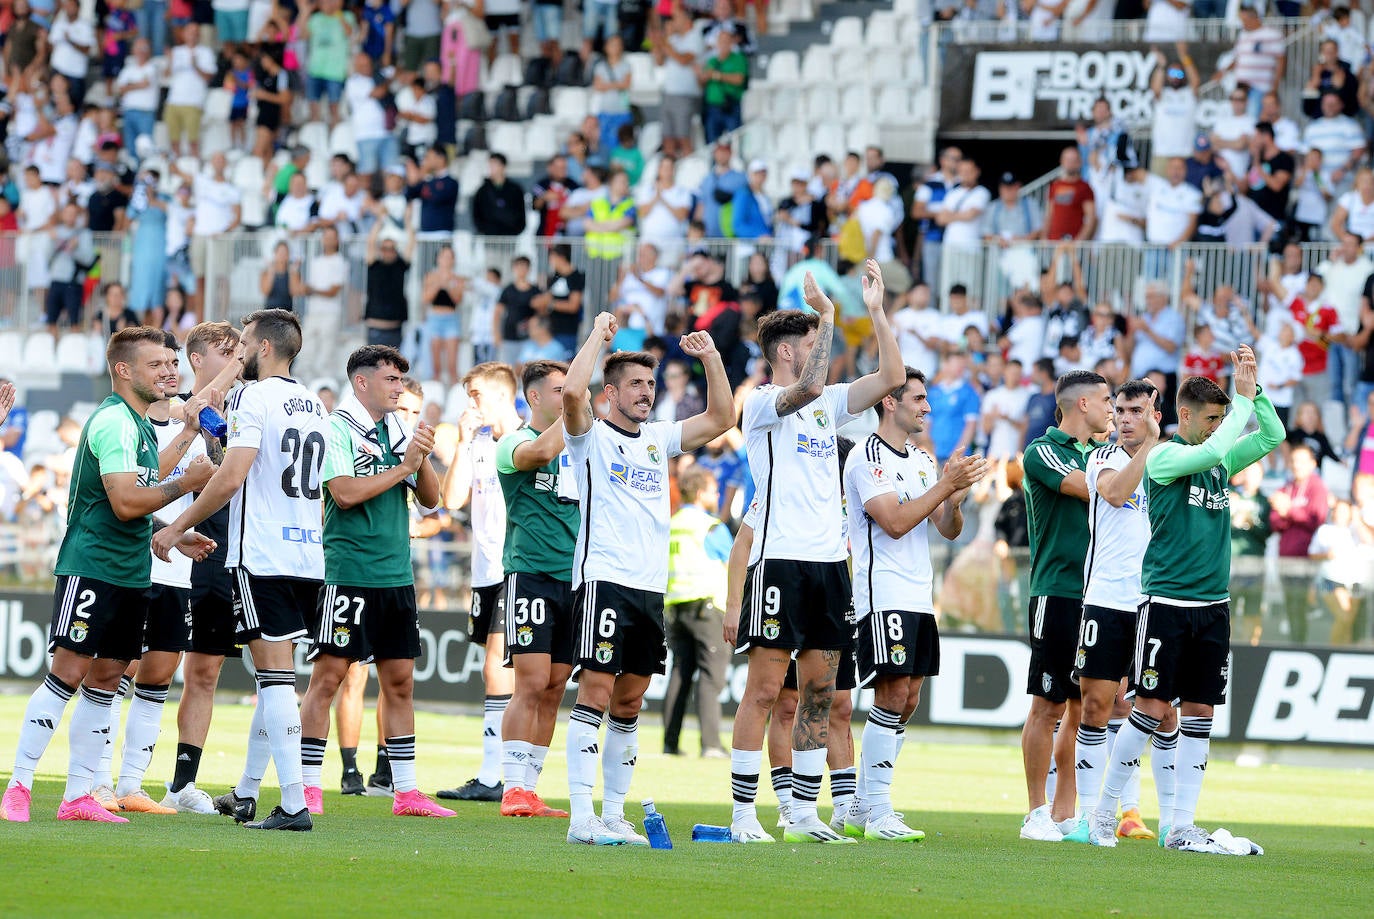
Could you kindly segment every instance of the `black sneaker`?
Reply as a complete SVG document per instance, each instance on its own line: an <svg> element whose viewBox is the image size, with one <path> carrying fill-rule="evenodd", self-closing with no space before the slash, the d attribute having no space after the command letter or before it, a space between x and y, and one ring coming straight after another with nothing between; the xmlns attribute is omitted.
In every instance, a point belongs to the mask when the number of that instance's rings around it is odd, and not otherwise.
<svg viewBox="0 0 1374 919"><path fill-rule="evenodd" d="M361 774L358 770L347 770L342 774L341 787L341 794L348 796L363 796L365 792L364 780Z"/></svg>
<svg viewBox="0 0 1374 919"><path fill-rule="evenodd" d="M236 823L246 823L255 819L257 801L253 798L239 798L233 790L214 799L215 810L220 814L233 817Z"/></svg>
<svg viewBox="0 0 1374 919"><path fill-rule="evenodd" d="M374 773L367 781L365 789L362 794L375 797L393 797L394 792L391 773Z"/></svg>
<svg viewBox="0 0 1374 919"><path fill-rule="evenodd" d="M489 786L480 782L477 778L473 778L458 788L438 791L436 797L449 800L492 802L501 802L505 786L500 782Z"/></svg>
<svg viewBox="0 0 1374 919"><path fill-rule="evenodd" d="M313 827L312 819L307 809L303 808L295 814L289 814L277 805L264 820L254 823L246 823L244 828L262 830L311 831Z"/></svg>

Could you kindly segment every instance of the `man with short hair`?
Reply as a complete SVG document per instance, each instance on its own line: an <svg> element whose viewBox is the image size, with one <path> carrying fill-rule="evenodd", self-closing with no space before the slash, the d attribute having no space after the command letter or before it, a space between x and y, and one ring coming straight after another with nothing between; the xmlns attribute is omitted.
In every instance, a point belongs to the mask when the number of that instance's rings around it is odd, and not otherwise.
<svg viewBox="0 0 1374 919"><path fill-rule="evenodd" d="M1075 371L1059 378L1054 392L1061 421L1027 446L1024 458L1026 512L1030 539L1030 662L1027 691L1033 697L1021 740L1030 810L1020 831L1021 839L1058 842L1074 825L1073 739L1077 730L1079 690L1072 677L1083 590L1083 562L1088 544L1086 467L1087 453L1099 446L1093 435L1107 430L1112 416L1111 391L1105 379L1093 371ZM1052 755L1058 769L1053 808L1046 801L1046 781Z"/></svg>
<svg viewBox="0 0 1374 919"><path fill-rule="evenodd" d="M409 316L409 306L405 283L416 242L414 234L407 234L405 256L401 257L394 234L382 235L383 221L375 222L367 240L366 254L367 268L367 297L364 315L368 344L380 344L399 349L402 339L402 329Z"/></svg>
<svg viewBox="0 0 1374 919"><path fill-rule="evenodd" d="M489 176L474 194L471 204L471 215L477 233L489 237L509 238L519 236L526 229L525 189L507 176L507 159L503 154L496 152L489 155Z"/></svg>
<svg viewBox="0 0 1374 919"><path fill-rule="evenodd" d="M564 437L576 477L582 517L572 571L578 612L576 659L579 689L568 725L568 767L571 814L568 842L594 845L649 844L622 813L637 756L638 715L652 675L665 672L666 654L662 601L667 584L670 509L667 464L672 457L700 448L730 428L736 416L724 365L708 333L695 331L681 338L681 350L704 363L707 380L706 411L681 422L649 422L654 398L656 358L644 352L616 352L606 362L603 377L609 416L598 423L593 414L588 383L603 348L613 339L617 326L613 315L603 312L569 369L562 395ZM602 758L604 808L598 818L592 800L601 722L607 713L611 717Z"/></svg>
<svg viewBox="0 0 1374 919"><path fill-rule="evenodd" d="M1097 223L1095 196L1092 188L1082 175L1082 158L1077 146L1067 146L1061 151L1059 175L1050 183L1047 199L1045 226L1045 239L1056 242L1067 240L1080 241L1092 239Z"/></svg>
<svg viewBox="0 0 1374 919"><path fill-rule="evenodd" d="M1229 69L1233 72L1237 83L1249 86L1248 111L1252 116L1259 112L1263 95L1277 88L1286 70L1286 41L1281 31L1264 23L1259 8L1252 2L1243 2L1239 11L1241 30L1237 35ZM1213 79L1222 77L1220 71Z"/></svg>
<svg viewBox="0 0 1374 919"><path fill-rule="evenodd" d="M1089 820L1095 835L1115 821L1117 802L1151 735L1158 732L1175 699L1181 700L1180 736L1176 757L1176 790L1170 830L1159 828L1164 847L1180 851L1223 853L1228 852L1195 823L1195 813L1207 764L1214 706L1225 702L1230 673L1230 639L1231 517L1226 485L1230 476L1265 457L1282 441L1285 432L1267 397L1259 390L1254 352L1244 344L1233 354L1235 399L1205 378L1191 377L1180 386L1178 400L1179 429L1172 439L1152 450L1146 462L1145 483L1151 533L1169 533L1169 539L1150 539L1143 561L1141 589L1145 599L1139 612L1133 678L1138 690L1130 718L1117 735L1099 803ZM1258 431L1241 436L1252 417L1259 419Z"/></svg>
<svg viewBox="0 0 1374 919"><path fill-rule="evenodd" d="M237 640L248 647L254 663L258 696L250 731L245 771L233 790L215 799L216 809L252 829L306 831L313 829L302 782L300 713L296 704L292 642L307 636L324 574L320 526L321 469L326 453L328 424L324 407L316 395L290 377L291 365L301 346L300 320L290 311L259 310L246 316L240 343L246 385L231 397L228 412L228 446L220 470L190 507L154 539L154 553L166 560L171 545L189 529L230 502L229 552L226 564L234 573ZM276 765L282 801L265 819L255 822L258 792L269 761Z"/></svg>
<svg viewBox="0 0 1374 919"><path fill-rule="evenodd" d="M982 456L958 456L941 473L932 457L910 443L923 429L929 409L923 372L907 366L903 384L877 402L878 428L846 461L843 476L854 561L853 603L858 623L857 655L860 686L873 686L875 695L863 733L861 764L865 782L865 839L891 841L920 841L925 833L911 828L893 811L890 788L906 725L915 710L925 678L939 673L939 636L932 599L933 581L927 523L932 521L945 539L955 540L963 530L961 504L969 489L984 477L988 467Z"/></svg>
<svg viewBox="0 0 1374 919"><path fill-rule="evenodd" d="M407 185L405 194L408 201L419 201L418 232L423 239L440 239L451 237L456 226L456 208L459 198L459 183L448 173L449 157L444 147L434 145L425 150L419 168L407 163Z"/></svg>
<svg viewBox="0 0 1374 919"><path fill-rule="evenodd" d="M1303 141L1307 149L1319 150L1322 154L1321 179L1327 190L1334 195L1340 196L1351 187L1353 171L1365 158L1368 146L1364 130L1355 119L1343 113L1341 97L1336 92L1327 92L1321 96L1321 116L1310 121L1304 130Z"/></svg>
<svg viewBox="0 0 1374 919"><path fill-rule="evenodd" d="M431 515L440 502L440 481L428 458L433 446L433 430L422 420L412 432L394 413L410 363L394 348L369 344L353 352L346 365L351 391L329 417L328 444L320 480L324 485L324 585L318 596L318 624L308 656L315 664L300 712L302 771L307 808L311 814L323 813L321 773L329 727L330 706L353 662L377 664L382 728L393 780L395 816L452 817L456 812L439 806L418 790L415 773L414 661L422 652L410 552L408 490L412 488L421 515Z"/></svg>
<svg viewBox="0 0 1374 919"><path fill-rule="evenodd" d="M29 822L35 771L72 696L81 688L70 726L68 777L57 819L126 824L127 819L110 813L91 796L93 776L108 739L111 705L125 668L140 656L146 600L144 595L151 583L151 557L145 547L154 527L152 515L169 503L207 483L214 469L208 458L196 458L181 477L159 484L161 463L155 433L145 418L149 407L176 386L176 361L166 348L161 330L138 327L120 331L111 336L106 355L113 391L89 419L78 442L71 479L66 530L55 567L57 578L49 645L52 656L47 677L30 697L19 733L13 774L0 802L0 817L11 822ZM163 558L174 548L195 560L206 557L215 543L202 535L184 531L167 540ZM13 393L5 390L0 402L12 404Z"/></svg>

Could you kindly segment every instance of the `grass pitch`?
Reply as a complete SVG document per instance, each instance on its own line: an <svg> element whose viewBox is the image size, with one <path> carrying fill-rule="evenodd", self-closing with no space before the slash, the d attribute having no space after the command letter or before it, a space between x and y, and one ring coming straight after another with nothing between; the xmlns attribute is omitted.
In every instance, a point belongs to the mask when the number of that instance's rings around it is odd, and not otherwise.
<svg viewBox="0 0 1374 919"><path fill-rule="evenodd" d="M1368 770L1283 767L1238 768L1224 748L1215 750L1201 806L1200 821L1254 838L1267 849L1260 859L1164 853L1152 842L1125 840L1114 850L1020 841L1016 834L1024 805L1018 748L922 743L917 728L903 750L894 787L895 803L928 838L919 844L733 846L691 843L691 825L729 822L729 761L660 756L656 714L645 720L631 800L655 797L678 847L671 851L578 848L564 843L565 821L502 819L495 804L461 804L455 820L393 818L388 800L338 795L338 758L333 741L326 764L325 812L311 834L253 833L221 817L132 815L127 827L56 822L66 762L65 720L42 764L30 825L0 824L1 916L479 916L909 915L918 911L958 916L1367 916L1374 886L1374 773ZM420 786L429 792L471 777L480 757L479 718L421 713L417 724ZM199 785L216 795L238 777L251 709L224 703L217 709ZM162 737L145 786L156 801L173 768L175 704L168 704ZM26 696L0 696L0 761L9 766ZM551 802L563 802L567 780L559 730L540 789ZM764 775L761 815L771 827L774 803ZM1146 768L1143 810L1153 828L1154 798ZM372 766L370 725L366 726L360 768ZM260 814L276 803L276 791L265 784Z"/></svg>

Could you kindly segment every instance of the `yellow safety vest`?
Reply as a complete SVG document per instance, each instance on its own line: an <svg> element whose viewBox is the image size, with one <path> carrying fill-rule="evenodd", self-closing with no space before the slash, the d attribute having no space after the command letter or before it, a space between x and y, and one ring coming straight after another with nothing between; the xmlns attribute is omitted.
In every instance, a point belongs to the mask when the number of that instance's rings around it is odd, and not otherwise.
<svg viewBox="0 0 1374 919"><path fill-rule="evenodd" d="M727 590L727 567L725 563L711 559L706 553L705 542L710 531L721 524L719 520L695 505L686 505L674 514L670 521L669 574L665 605L703 599L711 599L719 609L724 610Z"/></svg>
<svg viewBox="0 0 1374 919"><path fill-rule="evenodd" d="M587 248L589 257L603 259L616 259L622 257L625 239L631 234L623 231L587 231L586 236ZM590 207L592 220L599 223L612 221L625 217L634 204L633 198L627 197L612 207L605 197L599 197L592 200Z"/></svg>

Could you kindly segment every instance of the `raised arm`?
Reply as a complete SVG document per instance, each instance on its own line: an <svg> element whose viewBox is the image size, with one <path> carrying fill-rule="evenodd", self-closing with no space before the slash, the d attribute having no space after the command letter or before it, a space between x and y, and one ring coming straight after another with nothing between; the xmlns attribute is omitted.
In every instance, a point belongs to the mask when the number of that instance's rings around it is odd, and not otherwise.
<svg viewBox="0 0 1374 919"><path fill-rule="evenodd" d="M592 376L604 346L614 338L618 325L613 315L607 312L600 312L596 317L592 331L572 362L565 377L562 396L564 425L567 435L576 437L590 430L593 420L589 387Z"/></svg>
<svg viewBox="0 0 1374 919"><path fill-rule="evenodd" d="M819 315L819 323L815 345L807 359L798 380L778 393L775 405L777 415L781 417L801 409L822 395L828 373L833 340L835 307L829 297L822 291L811 273L807 271L803 284L803 301Z"/></svg>
<svg viewBox="0 0 1374 919"><path fill-rule="evenodd" d="M729 430L735 420L733 395L721 357L709 333L698 331L682 336L680 345L684 353L701 361L706 370L706 410L682 422L681 449L685 452L692 452Z"/></svg>
<svg viewBox="0 0 1374 919"><path fill-rule="evenodd" d="M1243 344L1238 352L1232 352L1235 375L1236 394L1230 412L1208 439L1201 444L1191 445L1168 443L1152 451L1147 461L1146 472L1153 481L1167 484L1179 478L1207 470L1226 460L1255 411L1256 367L1252 351ZM1248 355L1247 361L1241 355Z"/></svg>
<svg viewBox="0 0 1374 919"><path fill-rule="evenodd" d="M1159 422L1152 397L1146 407L1147 436L1135 454L1122 470L1104 469L1098 474L1095 484L1097 493L1112 506L1119 508L1135 493L1144 475L1149 454L1157 444L1160 433Z"/></svg>
<svg viewBox="0 0 1374 919"><path fill-rule="evenodd" d="M904 383L905 371L898 342L890 327L884 306L885 290L880 267L876 260L870 258L866 263L866 273L862 280L864 303L873 325L873 332L878 343L879 359L878 368L872 373L855 380L848 390L848 409L851 414L860 414Z"/></svg>

